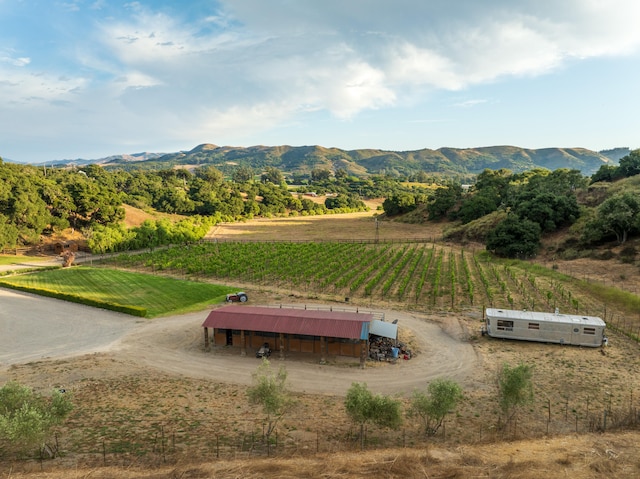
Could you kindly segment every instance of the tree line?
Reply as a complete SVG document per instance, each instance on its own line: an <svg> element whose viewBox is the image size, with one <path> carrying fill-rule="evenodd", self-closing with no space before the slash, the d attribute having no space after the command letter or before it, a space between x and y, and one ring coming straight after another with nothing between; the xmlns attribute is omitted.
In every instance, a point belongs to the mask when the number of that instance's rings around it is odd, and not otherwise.
<svg viewBox="0 0 640 479"><path fill-rule="evenodd" d="M625 188L616 188L614 183L640 175L640 150L635 150L620 160L619 166L604 165L591 178L585 177L577 170L561 169L554 170L536 169L521 173L514 173L509 169L485 170L477 176L475 183L465 188L457 182L449 181L429 195L403 192L387 197L382 207L388 215L404 214L422 208L429 220L438 221L445 219L456 223L446 234L451 239L485 242L487 250L504 257L519 258L533 257L539 250L542 236L563 228L572 227L571 241L579 247L585 248L611 241L624 244L630 236L640 234L640 188L630 181Z"/></svg>
<svg viewBox="0 0 640 479"><path fill-rule="evenodd" d="M363 199L384 197L383 210L387 216L404 215L420 208L431 221L450 220L460 227L450 229L447 234L452 239L467 239L484 242L492 253L508 257L532 257L539 249L542 235L577 224L576 240L582 247L614 240L621 244L640 231L640 201L635 191L607 192L597 204L590 204L588 197L597 187L635 176L640 172L640 150L634 150L616 166L604 165L589 179L576 170L560 169L553 171L540 169L519 173L504 169L482 171L468 187L461 185L461 179L434 177L424 173L403 179L429 182L417 183L381 175L360 178L349 174L341 167L334 170L314 168L309 175L287 177L279 169L269 166L258 172L247 166L238 166L227 176L210 164L193 169L141 170L108 169L97 165L69 168L50 168L0 162L0 249L39 244L42 237L70 228L81 230L93 250L101 252L152 247L162 244L191 242L200 239L211 225L257 217L313 215L367 210ZM176 224L165 220L149 221L140 227L128 229L121 225L124 215L123 203L144 210L181 215L187 218ZM324 202L312 201L313 195L325 197Z"/></svg>
<svg viewBox="0 0 640 479"><path fill-rule="evenodd" d="M282 418L298 404L288 389L286 369L282 366L277 370L272 369L266 357L253 375L253 384L248 388L247 395L250 403L261 407L265 416L265 439L269 445L271 435ZM358 428L362 448L364 448L366 424L373 424L385 428L399 428L403 421L403 412L402 401L395 397L372 393L366 383L354 382L347 392L344 402L346 415ZM415 390L410 397L405 414L408 418L420 421L424 428L425 435L434 437L440 429L447 415L454 412L459 402L464 399L463 390L456 381L446 378L437 378L430 382L424 390ZM504 363L498 370L496 380L496 400L502 413L499 426L504 427L513 421L520 409L533 401L533 366L524 363L514 366Z"/></svg>
<svg viewBox="0 0 640 479"><path fill-rule="evenodd" d="M7 163L0 160L0 249L39 244L41 238L69 228L81 231L98 251L151 247L166 242L182 242L198 239L203 227L225 221L288 215L314 215L367 210L362 198L379 197L404 187L387 177L358 178L347 175L341 169L335 173L324 170L313 171L311 177L296 187L288 185L281 170L268 166L259 176L249 167L239 167L229 178L212 166L204 166L193 170L179 169L152 171L109 170L97 165L69 168L53 168ZM171 226L167 221L149 222L140 228L126 229L121 224L124 217L123 204L146 210L181 215L188 219ZM312 192L319 196L329 194L323 203L311 199Z"/></svg>

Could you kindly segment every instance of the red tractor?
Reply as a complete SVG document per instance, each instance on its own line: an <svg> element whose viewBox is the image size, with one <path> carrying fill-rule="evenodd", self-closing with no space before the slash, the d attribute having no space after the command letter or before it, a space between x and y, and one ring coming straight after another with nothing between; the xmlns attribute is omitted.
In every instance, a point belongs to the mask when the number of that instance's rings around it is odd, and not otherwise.
<svg viewBox="0 0 640 479"><path fill-rule="evenodd" d="M226 301L230 303L233 302L239 302L243 303L247 301L248 297L246 293L244 292L236 292L238 293L234 293L228 294L226 296Z"/></svg>

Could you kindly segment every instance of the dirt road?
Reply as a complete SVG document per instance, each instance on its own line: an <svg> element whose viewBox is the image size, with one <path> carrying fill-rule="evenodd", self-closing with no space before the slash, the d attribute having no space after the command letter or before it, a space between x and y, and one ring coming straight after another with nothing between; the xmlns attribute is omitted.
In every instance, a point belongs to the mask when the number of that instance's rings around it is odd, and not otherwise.
<svg viewBox="0 0 640 479"><path fill-rule="evenodd" d="M174 374L238 384L249 384L259 361L251 354L241 358L237 350L215 348L210 352L204 352L202 324L208 312L204 311L177 316L147 320L57 300L0 289L0 380L6 377L6 370L10 365L49 359L66 358L96 352L105 352L120 360ZM384 393L409 393L416 388L423 388L431 378L445 376L471 386L480 364L472 346L461 338L462 333L455 319L448 317L446 331L433 319L403 312L385 311L387 320L398 319L399 327L410 330L421 353L409 361L398 361L396 365L371 363L363 370L358 368L358 360L320 365L313 359L304 356L288 357L282 363L286 367L292 389L298 392L344 394L354 381L366 382L373 391ZM277 367L281 362L274 355L271 363Z"/></svg>

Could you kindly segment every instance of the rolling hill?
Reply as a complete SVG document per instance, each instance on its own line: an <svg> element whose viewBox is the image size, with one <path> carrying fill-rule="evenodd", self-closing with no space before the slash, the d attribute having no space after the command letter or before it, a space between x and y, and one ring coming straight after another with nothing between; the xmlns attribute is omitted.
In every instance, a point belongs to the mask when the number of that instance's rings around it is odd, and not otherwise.
<svg viewBox="0 0 640 479"><path fill-rule="evenodd" d="M341 168L356 176L366 176L376 174L389 174L393 176L408 176L421 171L445 176L476 174L487 168L494 170L504 168L517 172L540 168L551 169L566 168L579 170L585 175L592 175L604 164L614 164L630 151L625 147L600 153L582 148L557 148L529 149L512 146L500 146L460 149L455 148L425 149L410 151L391 151L372 149L344 150L319 146L265 146L237 147L202 144L188 151L165 154L154 158L138 160L131 156L114 156L96 161L108 167L154 169L161 169L179 166L194 166L212 165L228 174L239 166L248 166L260 170L268 166L275 167L290 174L308 174L315 168L334 170Z"/></svg>

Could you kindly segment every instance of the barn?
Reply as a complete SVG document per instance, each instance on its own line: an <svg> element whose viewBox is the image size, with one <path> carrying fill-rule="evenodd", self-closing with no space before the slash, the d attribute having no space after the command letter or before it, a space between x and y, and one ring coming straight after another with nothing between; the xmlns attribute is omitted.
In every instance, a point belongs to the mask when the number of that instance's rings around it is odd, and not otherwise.
<svg viewBox="0 0 640 479"><path fill-rule="evenodd" d="M256 351L263 343L268 343L271 349L283 358L287 352L295 352L319 354L322 363L328 355L336 355L358 357L363 365L367 355L370 325L375 316L371 313L345 311L317 310L229 305L210 312L203 324L205 340L205 348L209 349L210 340L214 345L239 347L241 355L247 355L247 350ZM211 336L208 329L212 330Z"/></svg>
<svg viewBox="0 0 640 479"><path fill-rule="evenodd" d="M601 318L589 316L560 314L558 309L553 313L486 308L486 331L489 336L497 338L513 339L595 347L602 346L605 340L604 332L606 324Z"/></svg>

